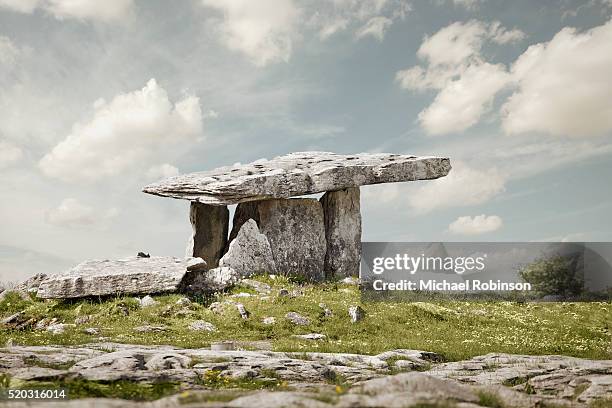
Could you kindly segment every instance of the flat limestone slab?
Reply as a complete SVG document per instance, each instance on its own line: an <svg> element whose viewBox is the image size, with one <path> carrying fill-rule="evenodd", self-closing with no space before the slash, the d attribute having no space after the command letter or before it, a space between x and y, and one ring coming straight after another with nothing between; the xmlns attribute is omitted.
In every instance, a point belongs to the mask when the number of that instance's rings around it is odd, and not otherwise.
<svg viewBox="0 0 612 408"><path fill-rule="evenodd" d="M278 198L287 198L372 184L434 179L447 175L451 168L449 159L438 157L419 157L408 155L381 153L374 154L364 153L353 155L341 155L328 152L299 152L281 156L268 160L262 159L249 164L222 167L210 171L191 173L172 177L144 187L145 193L215 205L230 205L242 202Z"/></svg>
<svg viewBox="0 0 612 408"><path fill-rule="evenodd" d="M145 294L175 291L185 274L190 270L205 268L205 263L199 258L182 259L170 257L156 257L144 258L136 257L122 260L90 260L83 262L67 272L49 277L40 284L37 294L38 298L72 298L121 294Z"/></svg>

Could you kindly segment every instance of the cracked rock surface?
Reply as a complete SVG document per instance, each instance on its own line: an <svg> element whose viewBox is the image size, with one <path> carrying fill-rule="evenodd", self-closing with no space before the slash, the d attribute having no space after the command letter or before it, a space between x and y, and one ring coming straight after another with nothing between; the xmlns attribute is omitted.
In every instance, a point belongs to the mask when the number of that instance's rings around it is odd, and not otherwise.
<svg viewBox="0 0 612 408"><path fill-rule="evenodd" d="M451 168L449 159L437 157L421 157L388 153L344 155L327 152L296 152L268 160L263 159L247 164L222 167L209 171L185 174L173 177L149 185L143 188L145 193L215 205L231 205L243 202L277 198L286 198L372 184L433 179L447 175Z"/></svg>
<svg viewBox="0 0 612 408"><path fill-rule="evenodd" d="M110 343L100 343L76 347L44 346L14 346L0 349L0 372L9 376L12 381L46 381L76 379L107 382L123 380L147 383L166 381L179 383L185 392L151 402L135 402L101 398L54 402L6 402L5 406L16 407L35 406L158 407L195 406L210 407L384 407L405 407L429 405L465 407L490 406L492 399L506 407L532 407L553 406L586 407L596 402L605 404L612 400L612 360L591 360L561 356L530 356L493 353L458 362L442 363L439 354L415 350L392 350L374 356L345 353L301 353L237 350L184 349L168 346L146 346ZM225 389L222 401L218 397L219 390L202 385L201 378L211 372L231 380L276 378L283 383L283 387L272 390Z"/></svg>

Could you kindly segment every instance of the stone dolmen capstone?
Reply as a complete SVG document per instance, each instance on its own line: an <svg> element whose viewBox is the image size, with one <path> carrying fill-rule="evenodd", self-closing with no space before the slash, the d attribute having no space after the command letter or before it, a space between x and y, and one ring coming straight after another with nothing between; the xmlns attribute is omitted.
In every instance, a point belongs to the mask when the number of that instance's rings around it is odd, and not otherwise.
<svg viewBox="0 0 612 408"><path fill-rule="evenodd" d="M241 269L240 274L244 276L257 271L244 271L252 266L261 269L261 265L273 265L264 250L261 255L269 259L239 261L235 255L242 252L252 258L256 251L247 249L252 245L258 248L267 247L262 240L261 233L268 240L276 272L285 275L297 275L312 281L358 275L361 249L360 185L435 179L447 175L451 168L449 159L440 157L420 157L388 153L343 155L326 152L298 152L274 158L270 160L262 159L249 164L242 164L176 176L146 186L142 191L155 195L191 201L190 218L193 230L187 255L204 259L212 267L217 266L223 257L223 264ZM232 222L232 229L228 239L229 215L227 205L238 204ZM320 200L308 198L291 198L316 193L325 193ZM249 220L255 221L258 230L256 235ZM248 230L240 235L241 228L248 222ZM240 244L231 245L236 238Z"/></svg>

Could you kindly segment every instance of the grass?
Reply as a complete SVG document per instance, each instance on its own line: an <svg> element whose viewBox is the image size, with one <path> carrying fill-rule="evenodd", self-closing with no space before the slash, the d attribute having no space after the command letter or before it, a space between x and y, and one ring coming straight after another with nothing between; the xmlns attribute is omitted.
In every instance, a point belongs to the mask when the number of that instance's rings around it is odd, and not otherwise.
<svg viewBox="0 0 612 408"><path fill-rule="evenodd" d="M297 284L283 278L261 277L256 278L271 285L273 290L267 299L258 296L230 298L232 293L253 292L246 288L236 287L230 293L197 299L187 306L176 305L180 295L174 294L155 296L159 304L142 309L132 297L59 301L22 300L19 296L8 295L0 304L0 319L22 310L26 319L56 318L60 323L73 323L77 316L92 315L90 323L67 328L64 334L55 335L47 331L0 329L0 346L9 340L18 345L73 345L97 341L97 337L81 333L84 327L99 327L105 340L119 343L164 344L193 348L208 347L211 342L230 339L239 341L270 340L275 350L302 353L310 351L374 354L397 348L418 349L440 353L448 360L458 360L493 352L525 354L561 354L594 359L612 359L611 343L612 307L611 302L573 303L532 303L445 301L423 302L362 302L357 286L334 283L312 284ZM213 301L223 301L230 299L241 302L252 315L244 321L232 305L226 305L221 314L214 313L207 306ZM351 324L347 312L350 305L360 304L367 312L366 319L356 324ZM215 325L217 331L195 333L187 328L194 320L205 320ZM311 318L309 326L295 326L283 317L291 310ZM168 331L160 333L137 333L134 328L145 324L166 326ZM326 340L316 341L296 339L290 335L312 332L326 334ZM303 296L277 296L280 288L303 291ZM332 310L334 316L324 317L318 305L322 301ZM261 320L268 316L276 317L276 324L264 325Z"/></svg>
<svg viewBox="0 0 612 408"><path fill-rule="evenodd" d="M66 390L67 398L71 399L88 398L116 398L140 401L151 401L168 396L176 394L180 389L179 384L174 382L160 382L151 384L147 383L123 380L108 382L102 382L79 379L65 379L67 380L47 381L19 381L15 383L10 383L11 388L30 389L55 389L62 388Z"/></svg>

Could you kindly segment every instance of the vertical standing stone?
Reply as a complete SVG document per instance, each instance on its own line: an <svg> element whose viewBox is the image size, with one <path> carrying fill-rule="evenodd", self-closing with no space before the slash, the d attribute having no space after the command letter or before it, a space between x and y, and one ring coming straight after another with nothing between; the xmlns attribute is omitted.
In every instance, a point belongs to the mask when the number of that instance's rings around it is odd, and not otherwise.
<svg viewBox="0 0 612 408"><path fill-rule="evenodd" d="M227 206L216 206L204 204L196 202L191 202L190 213L190 220L193 229L193 233L187 249L187 256L198 257L204 259L210 268L217 267L227 242L227 237L229 225L229 211Z"/></svg>
<svg viewBox="0 0 612 408"><path fill-rule="evenodd" d="M282 275L299 276L311 281L321 281L324 277L324 263L326 248L324 220L322 207L316 199L300 198L298 199L276 199L241 203L237 206L233 221L232 231L230 235L230 241L236 237L242 225L249 219L253 219L257 224L261 233L265 235L269 241L277 271Z"/></svg>
<svg viewBox="0 0 612 408"><path fill-rule="evenodd" d="M360 189L356 187L335 191L331 191L324 194L320 201L324 212L325 230L327 245L325 260L325 272L327 277L337 279L350 276L358 276L361 251L361 226L360 203Z"/></svg>

